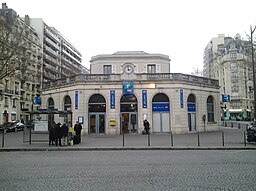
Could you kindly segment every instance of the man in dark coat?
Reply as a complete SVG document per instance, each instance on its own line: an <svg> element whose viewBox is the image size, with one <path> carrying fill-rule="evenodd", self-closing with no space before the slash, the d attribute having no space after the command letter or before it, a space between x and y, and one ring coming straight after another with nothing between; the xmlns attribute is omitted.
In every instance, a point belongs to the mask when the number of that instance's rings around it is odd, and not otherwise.
<svg viewBox="0 0 256 191"><path fill-rule="evenodd" d="M56 146L58 146L58 142L60 146L62 146L61 141L61 136L62 138L61 131L61 124L59 123L55 125L55 134L54 132L55 138L55 142Z"/></svg>
<svg viewBox="0 0 256 191"><path fill-rule="evenodd" d="M56 125L54 121L50 127L49 132L49 146L52 145L54 145L55 137L55 125Z"/></svg>
<svg viewBox="0 0 256 191"><path fill-rule="evenodd" d="M144 121L144 129L146 132L146 134L149 134L150 125L148 121L147 120L146 118Z"/></svg>
<svg viewBox="0 0 256 191"><path fill-rule="evenodd" d="M79 124L78 120L74 127L74 131L75 131L77 136L78 136L79 141L78 141L80 144L81 140L81 134L82 126L80 122Z"/></svg>

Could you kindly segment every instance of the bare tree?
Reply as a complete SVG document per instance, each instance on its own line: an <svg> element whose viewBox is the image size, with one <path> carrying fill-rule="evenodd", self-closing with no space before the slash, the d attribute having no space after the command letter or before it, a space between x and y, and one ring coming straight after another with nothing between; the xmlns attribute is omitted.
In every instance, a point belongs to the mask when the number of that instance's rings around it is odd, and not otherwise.
<svg viewBox="0 0 256 191"><path fill-rule="evenodd" d="M21 21L18 17L13 20L13 22L7 22L4 17L0 16L0 81L5 78L7 77L11 77L15 75L19 75L22 79L25 76L27 68L27 64L26 63L28 59L29 55L27 53L28 45L26 39L25 41L26 31L26 26Z"/></svg>
<svg viewBox="0 0 256 191"><path fill-rule="evenodd" d="M198 69L200 68L194 68L193 66L193 72L192 70L191 75L199 76L203 76L203 70Z"/></svg>

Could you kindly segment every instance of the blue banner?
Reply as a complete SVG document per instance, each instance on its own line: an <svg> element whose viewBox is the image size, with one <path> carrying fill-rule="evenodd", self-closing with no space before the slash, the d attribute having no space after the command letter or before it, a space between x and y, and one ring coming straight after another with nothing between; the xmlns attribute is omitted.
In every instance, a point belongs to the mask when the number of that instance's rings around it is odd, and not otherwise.
<svg viewBox="0 0 256 191"><path fill-rule="evenodd" d="M78 109L78 91L75 91L75 109Z"/></svg>
<svg viewBox="0 0 256 191"><path fill-rule="evenodd" d="M195 103L189 103L187 104L188 108L188 112L196 112L196 107Z"/></svg>
<svg viewBox="0 0 256 191"><path fill-rule="evenodd" d="M147 90L142 90L142 106L143 108L147 108Z"/></svg>
<svg viewBox="0 0 256 191"><path fill-rule="evenodd" d="M169 103L153 103L152 106L152 111L155 112L160 112L158 111L163 112L169 112L170 110Z"/></svg>
<svg viewBox="0 0 256 191"><path fill-rule="evenodd" d="M110 90L110 109L115 109L115 90Z"/></svg>
<svg viewBox="0 0 256 191"><path fill-rule="evenodd" d="M180 89L180 107L183 108L184 107L183 96L183 89Z"/></svg>
<svg viewBox="0 0 256 191"><path fill-rule="evenodd" d="M134 83L132 82L126 81L128 82L123 82L123 87L122 85L123 89L123 94L125 95L130 94L134 94Z"/></svg>

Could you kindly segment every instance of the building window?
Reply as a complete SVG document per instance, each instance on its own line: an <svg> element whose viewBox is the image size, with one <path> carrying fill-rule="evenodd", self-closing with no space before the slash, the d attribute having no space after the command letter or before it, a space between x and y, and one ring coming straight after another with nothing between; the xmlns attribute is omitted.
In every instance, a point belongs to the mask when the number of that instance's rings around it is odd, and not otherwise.
<svg viewBox="0 0 256 191"><path fill-rule="evenodd" d="M8 97L5 97L4 107L8 107Z"/></svg>
<svg viewBox="0 0 256 191"><path fill-rule="evenodd" d="M103 68L103 74L111 74L112 72L112 66L110 65L104 65Z"/></svg>
<svg viewBox="0 0 256 191"><path fill-rule="evenodd" d="M12 113L11 116L11 121L16 121L16 114Z"/></svg>
<svg viewBox="0 0 256 191"><path fill-rule="evenodd" d="M232 91L239 91L239 87L237 82L232 82L231 85Z"/></svg>
<svg viewBox="0 0 256 191"><path fill-rule="evenodd" d="M237 69L237 64L235 63L231 63L231 70L232 70L236 71Z"/></svg>
<svg viewBox="0 0 256 191"><path fill-rule="evenodd" d="M208 122L214 122L214 108L213 97L211 96L210 95L207 99L207 116Z"/></svg>
<svg viewBox="0 0 256 191"><path fill-rule="evenodd" d="M13 106L12 104L13 108L16 108L16 99L13 99Z"/></svg>
<svg viewBox="0 0 256 191"><path fill-rule="evenodd" d="M237 58L237 54L235 53L230 53L230 59L236 59Z"/></svg>
<svg viewBox="0 0 256 191"><path fill-rule="evenodd" d="M231 80L236 80L237 78L237 73L231 73Z"/></svg>
<svg viewBox="0 0 256 191"><path fill-rule="evenodd" d="M147 73L156 73L156 65L154 64L152 65L147 65Z"/></svg>

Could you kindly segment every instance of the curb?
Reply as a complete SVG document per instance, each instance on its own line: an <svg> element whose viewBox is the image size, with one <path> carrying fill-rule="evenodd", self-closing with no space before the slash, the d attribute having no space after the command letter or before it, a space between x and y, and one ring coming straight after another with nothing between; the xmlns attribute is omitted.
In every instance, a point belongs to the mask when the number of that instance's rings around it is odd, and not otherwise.
<svg viewBox="0 0 256 191"><path fill-rule="evenodd" d="M30 151L120 151L139 150L256 150L256 147L92 147L84 148L80 147L72 148L52 148L44 147L42 148L4 148L0 149L0 152L11 152Z"/></svg>

